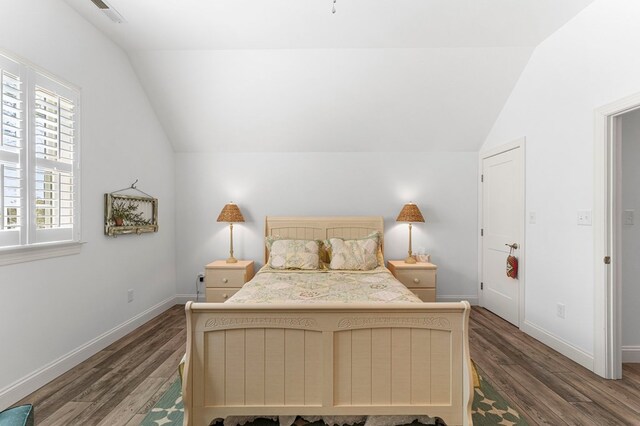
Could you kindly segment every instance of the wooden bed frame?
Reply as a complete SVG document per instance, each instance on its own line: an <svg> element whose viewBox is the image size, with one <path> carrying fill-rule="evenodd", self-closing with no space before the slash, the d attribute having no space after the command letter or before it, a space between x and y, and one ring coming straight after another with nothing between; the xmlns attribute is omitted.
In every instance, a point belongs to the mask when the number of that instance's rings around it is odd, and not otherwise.
<svg viewBox="0 0 640 426"><path fill-rule="evenodd" d="M470 307L469 303L407 303L319 304L298 305L190 303L186 304L187 324L187 352L183 383L184 425L206 426L214 419L229 416L288 415L425 415L441 417L449 425L471 425L472 382L468 338L468 323ZM304 239L333 237L358 238L376 230L383 232L382 217L288 218L268 217L265 234Z"/></svg>

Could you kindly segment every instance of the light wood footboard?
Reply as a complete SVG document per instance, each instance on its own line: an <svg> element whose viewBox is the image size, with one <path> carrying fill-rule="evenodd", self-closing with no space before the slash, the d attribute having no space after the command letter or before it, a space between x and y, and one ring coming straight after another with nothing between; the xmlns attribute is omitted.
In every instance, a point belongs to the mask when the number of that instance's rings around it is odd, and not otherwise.
<svg viewBox="0 0 640 426"><path fill-rule="evenodd" d="M425 415L442 417L448 425L470 425L472 389L468 337L469 303L463 303L266 305L190 303L186 304L187 324L187 357L184 374L183 393L185 412L184 425L208 426L212 419L235 415Z"/></svg>

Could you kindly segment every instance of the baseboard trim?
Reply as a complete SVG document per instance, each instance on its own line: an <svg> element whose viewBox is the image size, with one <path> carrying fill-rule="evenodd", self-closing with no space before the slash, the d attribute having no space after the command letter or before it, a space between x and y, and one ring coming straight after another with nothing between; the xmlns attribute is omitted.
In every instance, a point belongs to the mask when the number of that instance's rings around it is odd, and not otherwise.
<svg viewBox="0 0 640 426"><path fill-rule="evenodd" d="M97 337L55 360L0 390L0 411L5 409L66 372L137 328L151 319L165 311L176 303L176 297L172 296Z"/></svg>
<svg viewBox="0 0 640 426"><path fill-rule="evenodd" d="M565 356L593 372L594 366L594 359L593 355L587 353L572 344L540 327L528 321L525 321L520 330L526 333Z"/></svg>
<svg viewBox="0 0 640 426"><path fill-rule="evenodd" d="M622 346L622 363L640 363L640 346Z"/></svg>
<svg viewBox="0 0 640 426"><path fill-rule="evenodd" d="M176 297L176 304L185 304L189 301L196 301L196 294L177 294ZM201 293L199 296L198 301L201 302L205 302L205 295Z"/></svg>
<svg viewBox="0 0 640 426"><path fill-rule="evenodd" d="M478 296L472 295L437 295L437 302L458 302L463 300L468 301L471 305L476 306L474 305L479 305L479 300Z"/></svg>

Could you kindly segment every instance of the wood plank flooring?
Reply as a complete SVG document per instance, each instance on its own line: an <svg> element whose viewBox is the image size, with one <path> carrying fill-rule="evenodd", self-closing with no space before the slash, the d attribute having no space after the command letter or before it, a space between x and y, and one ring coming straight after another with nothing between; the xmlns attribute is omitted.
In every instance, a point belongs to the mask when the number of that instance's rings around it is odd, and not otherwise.
<svg viewBox="0 0 640 426"><path fill-rule="evenodd" d="M615 381L603 379L534 339L485 309L474 307L471 314L470 329L471 356L483 376L522 414L531 425L640 425L640 364L624 364L623 369L623 379Z"/></svg>
<svg viewBox="0 0 640 426"><path fill-rule="evenodd" d="M183 354L186 341L186 330L184 306L176 305L131 333L25 398L19 403L32 403L35 408L35 417L37 425L133 425L138 426L146 414L177 377L177 366Z"/></svg>
<svg viewBox="0 0 640 426"><path fill-rule="evenodd" d="M640 425L640 364L625 364L623 368L624 379L617 381L604 380L530 337L485 309L473 307L470 324L471 355L483 376L533 425ZM177 305L22 400L16 405L29 402L35 405L36 425L82 425L137 426L177 376L176 370L186 342L184 306Z"/></svg>

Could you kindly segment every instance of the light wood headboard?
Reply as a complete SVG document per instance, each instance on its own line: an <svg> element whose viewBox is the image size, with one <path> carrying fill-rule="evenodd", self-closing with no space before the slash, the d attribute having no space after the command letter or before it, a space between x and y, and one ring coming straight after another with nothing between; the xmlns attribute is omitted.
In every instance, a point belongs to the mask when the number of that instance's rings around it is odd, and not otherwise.
<svg viewBox="0 0 640 426"><path fill-rule="evenodd" d="M265 236L276 236L284 238L297 239L317 239L322 240L330 238L338 238L351 239L362 238L375 231L379 232L382 237L384 234L384 221L382 216L361 216L357 217L351 216L337 217L266 217L265 226ZM265 263L268 262L269 253L265 246Z"/></svg>

